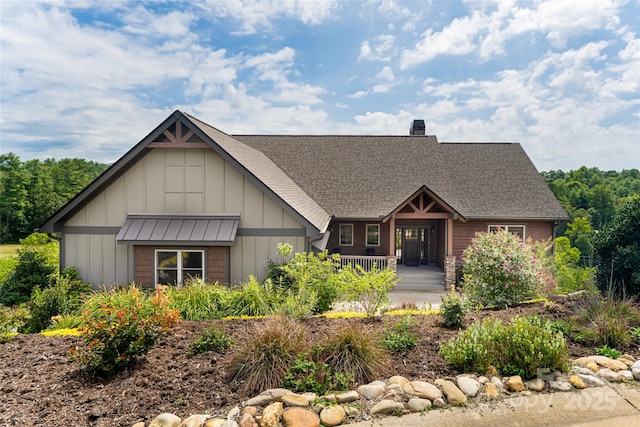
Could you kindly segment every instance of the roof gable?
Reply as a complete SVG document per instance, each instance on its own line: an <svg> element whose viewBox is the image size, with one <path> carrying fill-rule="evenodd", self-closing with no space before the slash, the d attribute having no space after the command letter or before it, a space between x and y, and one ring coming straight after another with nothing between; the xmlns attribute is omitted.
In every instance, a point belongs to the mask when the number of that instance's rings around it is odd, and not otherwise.
<svg viewBox="0 0 640 427"><path fill-rule="evenodd" d="M204 147L211 148L240 171L243 175L260 188L295 218L306 225L308 235L316 236L326 230L330 217L325 211L263 153L220 131L198 120L177 110L130 150L101 175L41 225L40 230L44 232L60 231L63 222L81 208L153 148L178 147L189 146L199 148Z"/></svg>

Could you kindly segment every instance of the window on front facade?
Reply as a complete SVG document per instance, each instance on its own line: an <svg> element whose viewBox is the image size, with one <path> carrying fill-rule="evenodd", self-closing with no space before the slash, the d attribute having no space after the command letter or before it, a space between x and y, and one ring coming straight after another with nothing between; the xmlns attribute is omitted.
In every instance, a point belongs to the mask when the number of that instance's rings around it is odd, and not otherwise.
<svg viewBox="0 0 640 427"><path fill-rule="evenodd" d="M380 246L380 225L376 224L366 224L366 246Z"/></svg>
<svg viewBox="0 0 640 427"><path fill-rule="evenodd" d="M499 229L502 229L513 234L518 235L523 241L525 238L525 225L489 225L488 230L490 232L495 232Z"/></svg>
<svg viewBox="0 0 640 427"><path fill-rule="evenodd" d="M156 262L156 284L173 285L183 284L188 278L204 277L204 250L166 250L156 250L155 262Z"/></svg>
<svg viewBox="0 0 640 427"><path fill-rule="evenodd" d="M339 230L340 238L340 246L353 246L353 224L340 224Z"/></svg>

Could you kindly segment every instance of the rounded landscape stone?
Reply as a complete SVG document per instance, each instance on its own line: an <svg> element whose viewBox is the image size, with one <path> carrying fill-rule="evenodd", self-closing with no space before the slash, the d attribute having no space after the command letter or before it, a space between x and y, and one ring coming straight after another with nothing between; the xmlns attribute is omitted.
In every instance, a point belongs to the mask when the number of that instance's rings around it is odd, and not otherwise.
<svg viewBox="0 0 640 427"><path fill-rule="evenodd" d="M181 422L181 418L174 414L170 413L162 413L156 417L149 425L149 427L177 427Z"/></svg>
<svg viewBox="0 0 640 427"><path fill-rule="evenodd" d="M289 394L282 396L282 402L285 407L302 407L304 408L309 406L309 401L306 397L296 394Z"/></svg>
<svg viewBox="0 0 640 427"><path fill-rule="evenodd" d="M464 405L467 401L467 396L451 381L446 380L442 382L442 391L447 401L451 405Z"/></svg>
<svg viewBox="0 0 640 427"><path fill-rule="evenodd" d="M302 408L292 408L285 411L282 415L282 419L284 427L320 427L320 420L318 416L313 412L309 410ZM263 423L261 427L265 427Z"/></svg>
<svg viewBox="0 0 640 427"><path fill-rule="evenodd" d="M520 392L524 390L524 386L522 378L518 375L510 377L507 381L506 380L506 384L507 389L512 392Z"/></svg>
<svg viewBox="0 0 640 427"><path fill-rule="evenodd" d="M411 398L407 403L407 408L413 412L422 412L431 408L432 403L429 399L417 398Z"/></svg>
<svg viewBox="0 0 640 427"><path fill-rule="evenodd" d="M464 376L461 376L456 379L457 387L468 397L475 397L479 392L481 387L480 383L476 380L472 378Z"/></svg>
<svg viewBox="0 0 640 427"><path fill-rule="evenodd" d="M404 409L404 405L400 402L395 402L397 401L385 399L377 403L372 407L370 411L371 415L380 414L388 414L396 411L400 411Z"/></svg>
<svg viewBox="0 0 640 427"><path fill-rule="evenodd" d="M323 409L320 413L320 422L324 425L328 427L338 426L342 423L346 416L346 412L342 406L336 405L338 406L331 406Z"/></svg>

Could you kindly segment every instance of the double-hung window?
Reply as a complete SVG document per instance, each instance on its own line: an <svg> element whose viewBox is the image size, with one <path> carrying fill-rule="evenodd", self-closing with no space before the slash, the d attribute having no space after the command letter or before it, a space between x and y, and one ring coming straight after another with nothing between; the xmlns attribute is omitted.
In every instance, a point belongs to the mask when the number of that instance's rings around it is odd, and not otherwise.
<svg viewBox="0 0 640 427"><path fill-rule="evenodd" d="M155 260L156 284L175 285L182 284L190 278L204 278L205 265L204 264L204 250L159 249L155 251Z"/></svg>
<svg viewBox="0 0 640 427"><path fill-rule="evenodd" d="M380 224L366 224L366 246L380 246Z"/></svg>
<svg viewBox="0 0 640 427"><path fill-rule="evenodd" d="M340 224L339 229L340 246L353 246L353 224Z"/></svg>
<svg viewBox="0 0 640 427"><path fill-rule="evenodd" d="M499 228L513 234L518 235L524 242L525 236L525 225L488 225L488 232L496 232Z"/></svg>

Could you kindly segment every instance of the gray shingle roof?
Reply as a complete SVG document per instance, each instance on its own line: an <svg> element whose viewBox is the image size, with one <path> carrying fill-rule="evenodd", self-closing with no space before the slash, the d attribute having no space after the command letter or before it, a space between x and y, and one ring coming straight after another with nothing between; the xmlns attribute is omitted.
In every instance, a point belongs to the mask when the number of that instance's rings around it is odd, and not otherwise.
<svg viewBox="0 0 640 427"><path fill-rule="evenodd" d="M520 145L516 143L439 143L435 136L293 136L271 135L237 135L236 138L263 152L329 213L337 217L362 217L373 218L387 215L422 186L426 186L466 219L567 219L566 214Z"/></svg>

